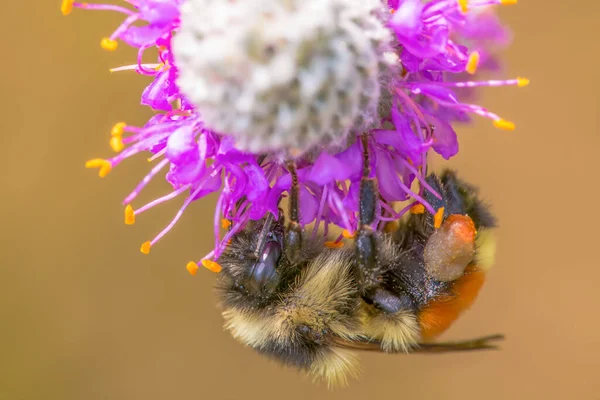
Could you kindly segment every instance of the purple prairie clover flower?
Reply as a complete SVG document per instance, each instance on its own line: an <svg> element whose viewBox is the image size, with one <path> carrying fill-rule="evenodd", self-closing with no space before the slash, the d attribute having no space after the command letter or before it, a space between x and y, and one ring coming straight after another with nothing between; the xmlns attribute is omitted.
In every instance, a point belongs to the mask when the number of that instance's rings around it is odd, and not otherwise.
<svg viewBox="0 0 600 400"><path fill-rule="evenodd" d="M345 230L337 239L326 244L337 247L356 232L358 220L358 197L364 150L369 151L371 176L378 180L381 197L374 229L402 217L407 211L438 213L425 199L426 192L439 196L426 182L428 159L433 152L448 160L459 152L459 142L454 125L478 116L490 119L495 127L511 131L515 125L474 102L474 91L481 86L527 86L528 79L474 80L479 69L501 72L493 51L508 44L511 36L492 11L495 5L514 4L516 0L291 0L265 0L233 3L216 0L127 0L125 6L83 3L63 0L61 10L65 16L75 8L119 12L125 21L100 42L103 49L115 51L120 41L138 49L137 62L112 71L132 70L152 80L141 95L141 103L157 112L143 127L119 122L112 128L109 145L117 154L111 158L89 160L85 167L98 168L101 178L128 158L143 153L152 164L148 173L124 200L126 224L133 224L138 216L167 201L182 197L183 204L170 223L140 250L146 254L175 225L189 205L211 193L219 193L214 216L214 249L199 261L214 273L219 271L218 259L232 237L252 220L259 220L270 214L279 218L279 203L290 189L291 178L286 166L291 160L296 166L300 187L300 225L313 224L312 234L328 233L331 224ZM164 176L173 189L160 198L134 208L141 191L158 175ZM156 63L143 63L143 53L150 48L159 50ZM368 134L368 149L364 149L357 135ZM191 261L186 268L195 275L199 264Z"/></svg>

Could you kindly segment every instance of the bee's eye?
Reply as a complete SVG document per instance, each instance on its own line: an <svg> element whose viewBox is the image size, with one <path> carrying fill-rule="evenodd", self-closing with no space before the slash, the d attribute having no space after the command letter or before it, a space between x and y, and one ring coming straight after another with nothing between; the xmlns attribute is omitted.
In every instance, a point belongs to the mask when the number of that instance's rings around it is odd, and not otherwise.
<svg viewBox="0 0 600 400"><path fill-rule="evenodd" d="M273 286L277 283L278 277L276 266L281 254L281 247L279 243L274 241L267 242L259 259L254 265L251 271L250 284L255 290L259 291L263 289L266 285Z"/></svg>

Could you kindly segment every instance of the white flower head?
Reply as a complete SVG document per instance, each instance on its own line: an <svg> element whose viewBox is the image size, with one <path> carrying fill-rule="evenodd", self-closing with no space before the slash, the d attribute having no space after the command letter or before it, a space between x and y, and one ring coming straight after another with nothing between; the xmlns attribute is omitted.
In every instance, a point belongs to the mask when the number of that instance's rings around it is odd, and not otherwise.
<svg viewBox="0 0 600 400"><path fill-rule="evenodd" d="M388 81L399 62L391 56L393 36L385 25L388 14L381 0L189 0L182 6L181 27L173 43L173 51L179 70L178 84L183 94L194 104L209 128L235 137L237 148L257 153L265 151L304 152L316 146L341 143L352 133L359 133L380 125L380 108L388 96Z"/></svg>

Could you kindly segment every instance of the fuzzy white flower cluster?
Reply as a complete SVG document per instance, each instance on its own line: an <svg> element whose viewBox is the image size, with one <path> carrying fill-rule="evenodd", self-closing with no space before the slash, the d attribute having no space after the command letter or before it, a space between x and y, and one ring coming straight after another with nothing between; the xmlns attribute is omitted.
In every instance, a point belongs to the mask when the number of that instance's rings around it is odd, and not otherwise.
<svg viewBox="0 0 600 400"><path fill-rule="evenodd" d="M298 155L318 145L343 143L350 133L359 133L379 125L381 109L389 95L387 87L391 76L399 65L393 49L393 35L385 25L388 14L381 0L188 0L181 8L181 27L173 42L173 53L180 72L178 85L183 94L194 104L208 127L215 131L233 136L239 149L257 153L267 151L292 151Z"/></svg>

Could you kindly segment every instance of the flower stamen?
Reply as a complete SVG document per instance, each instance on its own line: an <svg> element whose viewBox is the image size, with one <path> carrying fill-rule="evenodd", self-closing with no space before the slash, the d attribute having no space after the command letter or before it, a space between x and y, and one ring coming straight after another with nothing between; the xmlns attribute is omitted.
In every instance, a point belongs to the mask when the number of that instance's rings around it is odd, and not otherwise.
<svg viewBox="0 0 600 400"><path fill-rule="evenodd" d="M110 172L112 168L112 164L110 161L103 159L93 159L86 162L85 167L89 169L94 168L99 168L99 172L98 173L101 178L105 177Z"/></svg>

